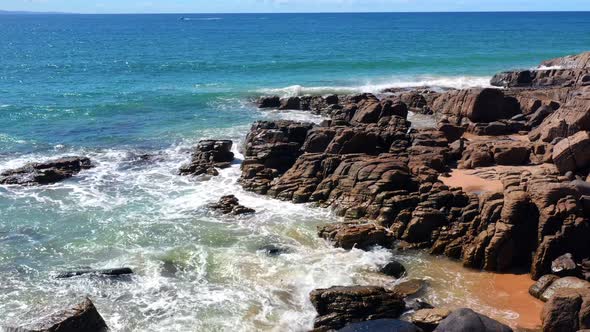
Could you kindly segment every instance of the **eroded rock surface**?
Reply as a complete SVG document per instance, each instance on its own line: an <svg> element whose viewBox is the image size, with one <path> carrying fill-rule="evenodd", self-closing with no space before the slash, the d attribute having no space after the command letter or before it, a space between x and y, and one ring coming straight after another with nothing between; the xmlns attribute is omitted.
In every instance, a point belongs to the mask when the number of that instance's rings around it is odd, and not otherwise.
<svg viewBox="0 0 590 332"><path fill-rule="evenodd" d="M232 140L204 140L199 142L191 156L191 160L188 164L181 167L179 171L180 175L189 175L196 176L204 174L215 176L219 174L217 170L229 167L234 158L234 154L230 151L233 144Z"/></svg>

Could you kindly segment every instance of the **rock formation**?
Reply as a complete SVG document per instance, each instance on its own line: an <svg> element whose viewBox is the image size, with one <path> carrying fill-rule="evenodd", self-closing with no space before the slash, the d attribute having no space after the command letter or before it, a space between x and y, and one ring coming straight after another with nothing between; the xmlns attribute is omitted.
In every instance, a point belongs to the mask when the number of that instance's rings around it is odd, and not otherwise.
<svg viewBox="0 0 590 332"><path fill-rule="evenodd" d="M92 168L93 166L90 159L86 157L64 157L39 163L29 163L20 168L3 171L0 175L0 184L9 185L46 185L55 183L74 176L82 170Z"/></svg>
<svg viewBox="0 0 590 332"><path fill-rule="evenodd" d="M229 167L234 158L234 155L231 149L233 142L229 140L203 140L198 143L191 156L191 160L188 164L181 167L179 171L180 175L189 175L196 176L204 174L215 176L219 174L216 168L220 168L221 169Z"/></svg>

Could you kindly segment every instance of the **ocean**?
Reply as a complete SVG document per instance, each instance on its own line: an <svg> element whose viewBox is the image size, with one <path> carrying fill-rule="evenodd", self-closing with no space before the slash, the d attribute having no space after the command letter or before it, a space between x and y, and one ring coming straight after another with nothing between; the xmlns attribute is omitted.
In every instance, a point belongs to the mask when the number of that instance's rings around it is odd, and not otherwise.
<svg viewBox="0 0 590 332"><path fill-rule="evenodd" d="M87 155L97 166L63 182L45 187L0 186L0 316L6 325L20 325L89 294L113 331L303 331L311 328L315 312L307 297L312 289L337 285L389 283L375 271L394 256L408 266L410 274L430 280L430 290L425 299L435 304L470 304L483 312L510 322L518 320L518 312L492 304L470 293L491 276L463 270L453 262L419 253L393 253L382 248L369 251L335 249L316 236L316 226L338 220L329 210L273 200L243 191L235 182L239 176L240 146L252 122L263 119L288 119L318 122L323 118L302 112L260 111L252 102L253 97L270 94L289 95L376 92L387 87L433 86L459 88L487 86L493 73L514 68L532 68L545 59L587 51L590 44L590 13L471 13L265 14L101 15L0 15L0 171L36 161L67 155ZM204 138L233 139L237 161L210 181L177 176L177 168L190 159L190 148ZM63 280L53 278L58 271L84 267L103 268L130 266L137 273L123 281L83 277ZM235 194L243 204L258 210L254 216L241 218L223 217L209 212L204 206L225 194ZM271 257L259 249L267 245L283 247L287 253Z"/></svg>

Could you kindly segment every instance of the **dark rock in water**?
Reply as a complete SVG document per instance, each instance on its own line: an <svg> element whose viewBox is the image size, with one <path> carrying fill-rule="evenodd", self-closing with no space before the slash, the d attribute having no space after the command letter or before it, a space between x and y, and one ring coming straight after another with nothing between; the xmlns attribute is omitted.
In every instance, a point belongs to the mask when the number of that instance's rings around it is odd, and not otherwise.
<svg viewBox="0 0 590 332"><path fill-rule="evenodd" d="M552 273L556 275L561 277L570 276L579 276L581 271L573 259L572 254L568 253L559 257L553 261L551 265L551 269Z"/></svg>
<svg viewBox="0 0 590 332"><path fill-rule="evenodd" d="M440 323L443 320L451 314L450 310L442 308L434 308L432 309L422 309L415 312L411 317L411 322L420 328L425 332L433 332Z"/></svg>
<svg viewBox="0 0 590 332"><path fill-rule="evenodd" d="M420 298L410 300L406 300L406 305L408 310L412 310L416 311L422 309L433 309L434 307L432 305Z"/></svg>
<svg viewBox="0 0 590 332"><path fill-rule="evenodd" d="M65 157L40 163L30 163L20 168L5 171L0 174L0 184L11 185L15 184L22 185L45 185L55 183L71 177L78 173L82 170L92 168L93 166L90 159L86 157Z"/></svg>
<svg viewBox="0 0 590 332"><path fill-rule="evenodd" d="M559 279L559 277L558 276L549 274L550 275L545 275L540 278L539 279L539 280L529 288L529 294L536 298L540 298L541 296L550 285L555 281Z"/></svg>
<svg viewBox="0 0 590 332"><path fill-rule="evenodd" d="M406 272L406 270L404 266L400 263L396 261L391 261L382 268L381 268L380 272L389 276L391 276L395 278L401 278Z"/></svg>
<svg viewBox="0 0 590 332"><path fill-rule="evenodd" d="M394 286L392 291L397 294L404 298L417 294L423 290L426 286L426 281L417 279L413 279L408 281L402 282Z"/></svg>
<svg viewBox="0 0 590 332"><path fill-rule="evenodd" d="M310 293L310 299L319 315L314 322L314 328L321 330L338 329L342 328L348 324L353 323L384 318L398 318L405 309L405 304L403 300L399 295L376 286L350 286L348 287L333 287L326 289L316 289Z"/></svg>
<svg viewBox="0 0 590 332"><path fill-rule="evenodd" d="M448 317L441 321L437 328L433 331L438 332L509 332L514 331L509 327L486 316L477 313L470 309L464 308L453 311Z"/></svg>
<svg viewBox="0 0 590 332"><path fill-rule="evenodd" d="M350 324L343 328L337 331L340 332L422 332L424 331L412 324L404 321L393 319L380 319L376 320L373 320L357 323Z"/></svg>
<svg viewBox="0 0 590 332"><path fill-rule="evenodd" d="M269 256L278 256L282 254L290 252L291 251L287 248L281 247L274 245L265 245L258 249L259 251L263 251L265 253Z"/></svg>
<svg viewBox="0 0 590 332"><path fill-rule="evenodd" d="M263 96L258 99L257 103L259 108L277 108L281 105L280 98L277 96Z"/></svg>
<svg viewBox="0 0 590 332"><path fill-rule="evenodd" d="M112 269L106 269L96 270L92 269L82 270L67 271L61 272L55 276L57 278L69 278L77 276L85 275L89 274L114 277L125 275L129 275L135 273L129 268L116 268Z"/></svg>
<svg viewBox="0 0 590 332"><path fill-rule="evenodd" d="M543 332L555 332L576 331L590 329L590 287L583 289L561 289L554 294L544 306L541 316L543 323Z"/></svg>
<svg viewBox="0 0 590 332"><path fill-rule="evenodd" d="M234 158L234 154L230 151L233 144L232 140L201 140L198 144L193 153L190 163L181 167L179 171L180 175L191 175L196 176L204 174L208 174L214 176L218 175L216 168L221 168L221 169L229 167Z"/></svg>
<svg viewBox="0 0 590 332"><path fill-rule="evenodd" d="M356 248L364 250L368 250L372 247L377 245L385 247L390 247L393 242L392 236L386 228L374 224L346 223L336 223L321 227L319 230L318 235L323 238L334 242L334 246L349 249Z"/></svg>
<svg viewBox="0 0 590 332"><path fill-rule="evenodd" d="M233 195L228 195L223 197L216 203L212 203L207 206L211 209L219 211L224 214L231 214L235 215L255 213L255 210L244 206L239 204L239 200Z"/></svg>
<svg viewBox="0 0 590 332"><path fill-rule="evenodd" d="M34 323L16 328L5 327L3 331L10 332L97 332L104 332L108 331L108 327L90 299L86 298L85 300L72 308L57 312Z"/></svg>

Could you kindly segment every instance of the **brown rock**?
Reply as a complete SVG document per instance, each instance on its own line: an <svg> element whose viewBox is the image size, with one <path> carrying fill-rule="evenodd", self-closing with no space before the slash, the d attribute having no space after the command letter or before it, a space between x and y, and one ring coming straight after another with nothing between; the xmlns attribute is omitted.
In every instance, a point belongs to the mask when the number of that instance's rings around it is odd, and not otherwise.
<svg viewBox="0 0 590 332"><path fill-rule="evenodd" d="M410 318L411 322L420 328L425 332L429 332L434 331L439 324L443 320L451 314L451 312L449 309L441 308L435 308L433 309L421 309L416 311Z"/></svg>
<svg viewBox="0 0 590 332"><path fill-rule="evenodd" d="M319 229L319 236L333 242L336 247L340 247L346 249L359 248L357 249L367 250L376 245L386 247L390 247L393 241L392 236L386 228L369 223L368 224L350 223L337 223L324 226Z"/></svg>
<svg viewBox="0 0 590 332"><path fill-rule="evenodd" d="M535 297L540 299L541 296L551 284L555 281L559 279L559 277L555 275L544 275L543 277L539 278L539 280L529 288L529 294Z"/></svg>
<svg viewBox="0 0 590 332"><path fill-rule="evenodd" d="M179 171L180 175L191 175L196 176L206 174L216 176L218 173L215 168L226 168L230 166L234 158L234 154L230 151L233 144L232 140L203 140L200 141L192 154L191 160L188 164L181 167Z"/></svg>
<svg viewBox="0 0 590 332"><path fill-rule="evenodd" d="M543 301L547 301L553 297L559 290L564 289L590 289L590 282L574 277L564 277L559 279L558 279L551 283L541 295L540 298Z"/></svg>
<svg viewBox="0 0 590 332"><path fill-rule="evenodd" d="M543 329L544 332L552 332L575 331L582 329L586 329L590 328L587 309L590 304L590 289L560 289L550 298L544 306L542 313Z"/></svg>
<svg viewBox="0 0 590 332"><path fill-rule="evenodd" d="M553 161L561 173L565 173L569 171L574 171L586 168L590 166L590 132L585 131L581 131L567 138L562 140L555 145L553 151Z"/></svg>
<svg viewBox="0 0 590 332"><path fill-rule="evenodd" d="M256 211L254 209L248 208L240 204L238 199L233 195L222 196L218 203L212 203L207 206L211 209L219 211L224 214L231 214L235 215L248 214L254 213Z"/></svg>
<svg viewBox="0 0 590 332"><path fill-rule="evenodd" d="M326 289L317 289L311 292L310 299L318 314L314 322L314 328L321 330L339 329L350 323L360 322L385 318L397 318L403 312L405 305L403 298L392 292L388 291L381 287L373 286L352 286L348 287L333 287Z"/></svg>

